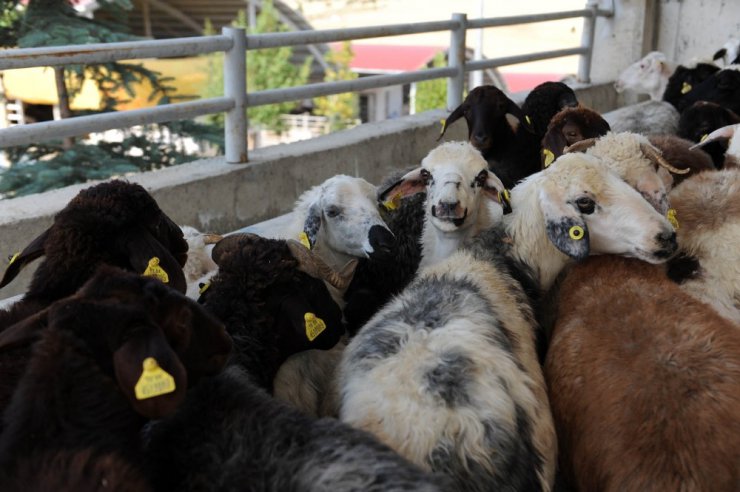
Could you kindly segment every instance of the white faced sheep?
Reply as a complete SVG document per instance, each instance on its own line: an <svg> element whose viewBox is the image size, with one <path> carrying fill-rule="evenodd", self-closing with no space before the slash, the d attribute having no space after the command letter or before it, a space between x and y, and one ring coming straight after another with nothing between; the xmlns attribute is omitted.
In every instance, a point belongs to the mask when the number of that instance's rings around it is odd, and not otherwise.
<svg viewBox="0 0 740 492"><path fill-rule="evenodd" d="M231 349L231 341L220 322L208 314L196 303L158 281L104 265L76 294L53 304L30 323L25 320L0 333L0 350L37 338L32 356L4 417L6 426L0 437L0 488L5 491L44 490L72 491L105 489L115 491L148 490L145 470L141 460L140 432L147 419L161 418L173 412L184 399L187 388L204 376L213 376L221 370Z"/></svg>
<svg viewBox="0 0 740 492"><path fill-rule="evenodd" d="M740 169L726 169L726 170L704 173L686 180L670 193L671 206L676 210L677 230L680 255L668 263L668 276L679 282L684 291L713 307L722 316L740 325L740 252L737 246L740 242Z"/></svg>
<svg viewBox="0 0 740 492"><path fill-rule="evenodd" d="M444 261L420 271L416 279L362 328L346 349L340 370L341 420L371 432L417 465L452 476L458 490L551 490L555 475L556 441L543 378L535 350L536 323L523 286L513 278L512 264L519 262L519 276L529 276L540 289L548 289L559 272L570 262L586 258L589 254L616 253L636 256L656 263L665 260L676 250L675 234L666 218L655 211L638 193L591 156L573 154L561 156L551 167L526 179L511 191L512 214L505 216L503 226L480 233L470 244Z"/></svg>
<svg viewBox="0 0 740 492"><path fill-rule="evenodd" d="M377 257L388 257L393 254L395 243L393 236L379 214L376 187L363 179L342 175L333 177L303 193L299 198L294 209L294 219L290 226L279 232L278 237L288 239L301 239L305 244L335 270L339 270L349 261L356 258ZM341 302L341 295L336 299Z"/></svg>
<svg viewBox="0 0 740 492"><path fill-rule="evenodd" d="M591 258L572 268L563 282L560 297L561 308L548 351L545 370L552 410L558 434L560 470L576 490L623 491L700 491L729 492L737 490L740 477L740 340L736 326L720 317L707 306L689 296L668 279L661 268L631 259L604 256ZM704 173L680 185L710 174Z"/></svg>
<svg viewBox="0 0 740 492"><path fill-rule="evenodd" d="M234 339L235 350L231 365L222 375L204 382L192 391L176 415L160 421L150 429L146 461L157 474L152 478L158 490L255 490L278 491L288 490L323 491L427 491L448 490L443 477L435 477L414 467L366 433L351 428L333 419L316 420L278 401L266 392L280 363L293 352L335 343L341 333L340 314L322 281L297 270L299 266L315 273L327 266L320 262L311 264L317 257L300 245L243 234L226 237L215 246L213 254L220 269L201 299L205 308L223 318ZM312 313L311 324L307 324L305 313Z"/></svg>
<svg viewBox="0 0 740 492"><path fill-rule="evenodd" d="M676 64L669 62L664 54L658 51L654 51L649 53L642 58L626 68L620 74L614 85L615 90L619 93L626 91L632 91L638 94L649 94L651 101L662 101L666 86L671 75L676 70Z"/></svg>
<svg viewBox="0 0 740 492"><path fill-rule="evenodd" d="M470 91L461 105L454 109L445 122L440 137L441 139L447 128L457 120L464 117L468 127L468 138L471 144L478 149L489 164L489 168L498 176L507 188L511 188L518 181L539 170L539 138L522 110L497 87L489 85L477 87Z"/></svg>
<svg viewBox="0 0 740 492"><path fill-rule="evenodd" d="M396 199L426 191L424 226L421 239L422 249L421 267L437 263L456 251L465 240L490 227L501 219L501 208L490 204L491 200L498 203L502 200L499 195L505 190L502 182L490 171L480 152L467 142L447 142L432 150L422 161L421 166L409 172L379 195L380 199L384 201L390 197Z"/></svg>
<svg viewBox="0 0 740 492"><path fill-rule="evenodd" d="M55 216L53 224L13 258L6 270L0 286L4 286L14 278L23 266L40 257L45 257L33 276L30 287L22 299L5 311L0 311L0 330L46 307L53 302L72 294L90 277L101 264L113 265L142 274L154 276L181 292L185 292L185 281L182 268L187 256L187 244L180 229L158 206L154 200L141 185L115 180L84 189L62 210ZM24 346L0 354L0 410L5 408L30 355L30 347Z"/></svg>

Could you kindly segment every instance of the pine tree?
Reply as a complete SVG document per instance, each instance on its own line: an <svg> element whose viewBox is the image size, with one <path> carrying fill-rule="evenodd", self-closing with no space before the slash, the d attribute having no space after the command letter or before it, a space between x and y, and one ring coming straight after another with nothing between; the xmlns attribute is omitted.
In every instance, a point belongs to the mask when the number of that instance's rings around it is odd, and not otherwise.
<svg viewBox="0 0 740 492"><path fill-rule="evenodd" d="M20 196L91 180L156 169L192 160L194 156L168 142L187 137L221 146L223 137L218 128L189 121L181 121L149 126L138 132L125 130L123 141L96 145L68 140L64 142L53 141L6 149L12 163L11 167L0 174L0 192L6 197ZM19 5L19 0L6 0L0 13L0 26L7 26L0 41L5 46L29 47L114 42L138 39L129 33L126 25L127 13L132 7L130 0L97 0L100 6L95 19L81 18L67 0L31 0L25 8ZM112 111L127 97L134 97L136 88L146 81L151 88L149 99L161 105L174 101L174 87L167 84L172 81L136 63L108 63L95 65L67 65L56 70L61 116L69 116L73 113L65 103L81 89L82 83L87 77L96 83L102 101L100 111Z"/></svg>

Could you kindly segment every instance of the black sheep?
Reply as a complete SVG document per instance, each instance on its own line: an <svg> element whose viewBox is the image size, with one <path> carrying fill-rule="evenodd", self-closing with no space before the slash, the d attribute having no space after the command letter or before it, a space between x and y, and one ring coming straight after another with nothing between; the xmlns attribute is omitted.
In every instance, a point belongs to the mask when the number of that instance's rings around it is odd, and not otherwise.
<svg viewBox="0 0 740 492"><path fill-rule="evenodd" d="M424 204L426 193L419 193L403 199L390 200L380 206L381 215L396 239L398 251L391 261L383 261L372 259L360 259L352 280L344 296L345 306L343 311L348 333L352 336L394 295L400 293L412 279L417 270L421 260L421 238L425 215ZM381 193L396 182L412 168L393 173L384 179L378 189Z"/></svg>
<svg viewBox="0 0 740 492"><path fill-rule="evenodd" d="M733 124L740 123L740 116L732 111L715 103L704 101L697 101L682 112L677 134L681 137L697 143L715 130ZM701 149L711 156L715 168L719 169L723 168L727 146L726 142L710 142Z"/></svg>
<svg viewBox="0 0 740 492"><path fill-rule="evenodd" d="M270 391L275 374L282 363L292 354L310 349L330 349L337 343L344 332L340 309L333 301L323 281L299 270L306 267L294 256L302 251L311 254L300 243L263 238L253 234L235 234L226 237L216 244L211 255L220 268L199 299L206 309L224 322L235 343L232 363L241 366L253 377L256 384Z"/></svg>
<svg viewBox="0 0 740 492"><path fill-rule="evenodd" d="M40 338L4 417L6 426L0 437L0 489L5 490L146 490L139 433L147 419L161 418L171 413L183 401L188 385L196 383L201 377L214 375L222 369L231 348L231 342L222 324L191 300L156 280L104 265L75 295L56 302L44 311L45 324L21 322L0 333L0 351L22 340ZM148 378L155 376L166 385L152 387Z"/></svg>
<svg viewBox="0 0 740 492"><path fill-rule="evenodd" d="M340 312L322 281L301 272L291 243L244 234L226 237L214 247L213 257L220 269L200 298L206 308L223 319L234 339L235 352L229 368L221 375L204 381L188 394L186 401L174 416L153 424L148 431L147 461L156 490L285 491L350 491L437 490L438 480L411 465L367 433L353 429L333 419L316 420L276 400L268 392L279 365L292 353L312 348L329 348L337 342L342 333ZM313 340L306 336L304 315L307 311L324 320L326 328Z"/></svg>
<svg viewBox="0 0 740 492"><path fill-rule="evenodd" d="M682 100L679 106L679 111L682 111L698 101L703 101L714 102L740 115L740 70L733 68L726 68L716 72L692 88L685 96Z"/></svg>
<svg viewBox="0 0 740 492"><path fill-rule="evenodd" d="M30 287L22 299L5 311L0 311L0 331L12 324L46 307L55 301L72 294L87 281L101 264L108 264L139 273L153 274L181 292L185 292L185 279L181 268L187 257L187 245L179 228L161 209L145 189L137 184L116 180L102 183L83 190L62 210L55 216L53 224L13 258L0 282L0 287L8 284L27 263L46 255L34 274ZM16 383L23 371L30 354L28 346L18 346L0 355L0 412L6 407Z"/></svg>
<svg viewBox="0 0 740 492"><path fill-rule="evenodd" d="M667 102L674 106L678 111L682 111L689 105L685 101L694 89L698 86L705 80L720 70L716 65L709 63L697 63L693 68L680 65L676 68L669 78L663 94L663 101Z"/></svg>
<svg viewBox="0 0 740 492"><path fill-rule="evenodd" d="M454 110L446 120L440 139L451 124L464 116L468 127L468 138L471 144L478 149L489 164L489 168L498 176L507 188L511 188L520 180L540 170L540 140L522 110L497 87L490 85L475 87L467 96L461 105Z"/></svg>
<svg viewBox="0 0 740 492"><path fill-rule="evenodd" d="M573 108L578 106L578 101L574 91L564 83L549 81L540 84L530 91L522 105L521 108L525 115L529 118L534 131L540 140L544 137L548 129L548 125L553 117L562 110L566 108Z"/></svg>

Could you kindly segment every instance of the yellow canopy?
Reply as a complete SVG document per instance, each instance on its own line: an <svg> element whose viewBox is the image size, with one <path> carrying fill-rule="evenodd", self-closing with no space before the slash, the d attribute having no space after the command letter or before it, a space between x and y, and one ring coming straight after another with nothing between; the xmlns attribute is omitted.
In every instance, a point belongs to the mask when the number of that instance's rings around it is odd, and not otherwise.
<svg viewBox="0 0 740 492"><path fill-rule="evenodd" d="M37 67L24 69L7 70L2 73L7 99L19 99L28 103L53 105L58 103L53 69L48 67ZM175 59L151 59L134 62L143 64L147 69L158 72L164 77L171 77L175 79L165 83L176 88L173 95L199 97L207 81L209 67L207 57L192 57ZM95 110L101 108L101 97L93 80L84 80L81 92L70 102L71 110ZM117 109L134 109L156 105L157 100L148 101L151 88L148 82L133 86L136 95L129 102L119 105ZM125 91L121 91L120 99L129 99Z"/></svg>

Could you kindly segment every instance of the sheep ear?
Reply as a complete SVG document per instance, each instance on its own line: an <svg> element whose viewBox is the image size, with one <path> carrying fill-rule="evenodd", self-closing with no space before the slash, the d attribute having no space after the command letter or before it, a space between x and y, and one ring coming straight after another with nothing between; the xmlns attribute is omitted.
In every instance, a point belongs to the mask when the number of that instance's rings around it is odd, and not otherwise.
<svg viewBox="0 0 740 492"><path fill-rule="evenodd" d="M159 328L152 326L145 326L113 353L114 372L119 386L136 412L150 419L159 419L172 414L184 399L187 388L187 374L184 367Z"/></svg>
<svg viewBox="0 0 740 492"><path fill-rule="evenodd" d="M546 134L542 142L541 161L543 169L549 167L552 163L556 159L562 155L564 150L568 143L561 126L550 128Z"/></svg>
<svg viewBox="0 0 740 492"><path fill-rule="evenodd" d="M740 125L729 125L720 128L712 132L705 138L701 142L694 145L689 148L689 150L694 150L702 147L705 145L718 140L725 140L730 139L734 136L735 132Z"/></svg>
<svg viewBox="0 0 740 492"><path fill-rule="evenodd" d="M0 288L4 287L14 279L26 265L45 254L45 243L49 235L50 229L48 229L43 232L26 246L23 251L12 256L6 269L0 284Z"/></svg>
<svg viewBox="0 0 740 492"><path fill-rule="evenodd" d="M539 191L539 199L540 207L545 218L546 232L549 239L556 248L566 255L576 260L583 260L590 254L588 226L577 211L566 203L565 197L560 190L551 185L545 184Z"/></svg>
<svg viewBox="0 0 740 492"><path fill-rule="evenodd" d="M466 104L467 103L463 102L449 115L447 119L443 121L442 129L439 136L436 141L441 140L444 135L451 124L461 118L464 114L466 108ZM468 128L469 134L470 137L470 128Z"/></svg>
<svg viewBox="0 0 740 492"><path fill-rule="evenodd" d="M189 246L184 237L182 229L173 221L164 214L164 220L167 227L167 234L168 236L170 249L173 253L176 260L182 269L185 265L188 255Z"/></svg>
<svg viewBox="0 0 740 492"><path fill-rule="evenodd" d="M33 342L40 336L43 328L47 325L48 319L48 308L14 324L0 332L0 352Z"/></svg>
<svg viewBox="0 0 740 492"><path fill-rule="evenodd" d="M500 203L503 209L505 215L512 211L510 201L510 196L509 192L505 187L501 180L492 172L488 170L482 170L481 174L485 173L486 178L482 187L486 197Z"/></svg>
<svg viewBox="0 0 740 492"><path fill-rule="evenodd" d="M299 239L301 243L309 249L313 249L316 242L318 232L321 226L321 209L317 203L313 203L309 208L303 227L302 233Z"/></svg>
<svg viewBox="0 0 740 492"><path fill-rule="evenodd" d="M505 116L505 118L512 131L516 134L522 125L529 133L535 133L531 120L513 101L509 100L509 102Z"/></svg>
<svg viewBox="0 0 740 492"><path fill-rule="evenodd" d="M143 275L157 278L171 287L182 293L186 292L186 282L182 268L171 252L158 241L144 227L138 227L123 236L121 245L123 250L128 256L129 262L134 271Z"/></svg>
<svg viewBox="0 0 740 492"><path fill-rule="evenodd" d="M727 52L726 48L722 48L716 52L715 53L713 56L712 60L717 60L725 57Z"/></svg>
<svg viewBox="0 0 740 492"><path fill-rule="evenodd" d="M211 257L216 264L220 266L226 257L240 248L243 240L247 237L255 235L248 233L239 233L235 234L231 234L224 237L215 244L211 252Z"/></svg>
<svg viewBox="0 0 740 492"><path fill-rule="evenodd" d="M388 204L393 203L398 199L418 193L425 192L427 183L426 179L421 176L422 167L417 167L403 176L397 181L378 194L378 199L388 207Z"/></svg>

